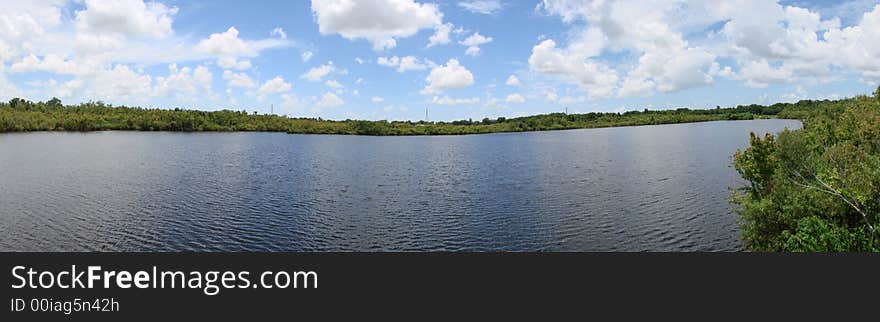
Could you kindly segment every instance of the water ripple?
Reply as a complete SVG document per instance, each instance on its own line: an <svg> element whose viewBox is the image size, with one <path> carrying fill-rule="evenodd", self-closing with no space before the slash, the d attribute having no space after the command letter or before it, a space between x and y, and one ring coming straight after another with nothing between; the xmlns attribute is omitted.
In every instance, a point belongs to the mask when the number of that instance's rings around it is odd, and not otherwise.
<svg viewBox="0 0 880 322"><path fill-rule="evenodd" d="M728 187L740 183L729 164L732 151L746 146L749 132L776 132L785 127L799 127L795 121L762 120L568 131L444 137L376 137L297 135L257 133L208 133L204 134L120 132L0 134L0 250L9 251L730 251L739 249L737 221L726 203Z"/></svg>

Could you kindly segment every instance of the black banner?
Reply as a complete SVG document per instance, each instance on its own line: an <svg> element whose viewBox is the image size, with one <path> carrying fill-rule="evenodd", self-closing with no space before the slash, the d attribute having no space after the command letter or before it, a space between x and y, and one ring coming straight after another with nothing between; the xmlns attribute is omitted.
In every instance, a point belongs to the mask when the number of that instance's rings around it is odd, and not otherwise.
<svg viewBox="0 0 880 322"><path fill-rule="evenodd" d="M826 307L845 305L847 313L874 307L880 281L876 277L880 256L865 254L834 255L808 254L553 253L201 253L5 253L1 255L5 278L3 321L62 320L105 321L177 319L188 317L253 320L256 316L276 316L291 320L302 317L339 318L400 317L418 320L426 316L462 317L477 311L496 316L527 312L540 315L563 311L590 316L602 313L621 318L676 312L687 315L702 310L717 310L717 316L733 314L748 317L752 310ZM181 283L168 284L172 280L193 283L184 288ZM164 288L160 287L162 272L166 273ZM89 274L96 277L89 289Z"/></svg>

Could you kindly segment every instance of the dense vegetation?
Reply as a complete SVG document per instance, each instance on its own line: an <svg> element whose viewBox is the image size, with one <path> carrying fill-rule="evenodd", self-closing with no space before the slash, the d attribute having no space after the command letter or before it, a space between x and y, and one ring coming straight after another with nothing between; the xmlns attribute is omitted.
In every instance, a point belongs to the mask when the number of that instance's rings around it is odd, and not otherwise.
<svg viewBox="0 0 880 322"><path fill-rule="evenodd" d="M741 217L744 243L748 249L758 251L880 251L880 173L880 87L873 97L864 96L845 100L822 103L809 110L793 111L804 121L804 128L796 131L785 131L776 136L769 134L762 137L752 134L750 148L734 154L734 166L750 186L735 191L731 199Z"/></svg>
<svg viewBox="0 0 880 322"><path fill-rule="evenodd" d="M450 122L372 121L345 120L341 121L252 114L242 111L213 111L150 109L109 105L99 102L93 102L64 106L58 98L44 102L33 102L17 98L0 104L0 132L37 131L88 131L111 130L160 131L267 131L310 134L408 135L438 135L533 131L695 122L722 120L740 120L779 115L783 117L798 117L799 108L820 102L806 101L796 104L777 104L769 106L754 105L703 110L682 109L658 111L645 110L620 113L601 113L571 114L557 113L515 118L484 119L480 121L464 120Z"/></svg>

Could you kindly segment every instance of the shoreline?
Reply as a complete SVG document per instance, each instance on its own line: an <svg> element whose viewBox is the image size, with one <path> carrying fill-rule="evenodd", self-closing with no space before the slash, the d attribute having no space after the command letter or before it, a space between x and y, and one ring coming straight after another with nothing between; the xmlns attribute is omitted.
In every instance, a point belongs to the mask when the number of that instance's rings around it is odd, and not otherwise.
<svg viewBox="0 0 880 322"><path fill-rule="evenodd" d="M704 109L633 110L625 112L593 112L581 114L551 113L512 118L500 117L494 119L445 121L406 121L326 120L319 118L292 118L287 116L250 114L244 111L207 111L176 109L146 109L134 107L120 107L98 103L84 103L76 105L62 105L59 101L41 102L14 99L6 103L0 101L0 133L51 131L84 132L103 131L234 132L275 132L293 134L324 134L378 136L428 136L490 134L637 126L762 119L804 119L810 110L827 101L802 101L795 103L779 103L768 106L750 105L724 108Z"/></svg>
<svg viewBox="0 0 880 322"><path fill-rule="evenodd" d="M646 124L634 124L604 125L584 127L579 127L555 129L537 129L517 131L503 131L443 134L379 134L339 133L308 133L290 132L282 130L256 130L252 131L244 130L207 130L193 131L171 130L145 130L109 129L87 130L86 131L61 129L55 130L34 130L12 131L0 131L0 135L7 134L50 133L77 133L86 134L90 133L121 132L168 133L202 134L223 133L233 134L248 133L270 133L294 135L307 135L354 136L377 137L418 137L422 136L431 137L448 137L478 135L504 134L548 132L598 129L621 128L688 124L722 122L733 122L767 120L791 120L803 123L802 119L773 117L762 117L759 118L736 120L719 119L715 120L704 120Z"/></svg>

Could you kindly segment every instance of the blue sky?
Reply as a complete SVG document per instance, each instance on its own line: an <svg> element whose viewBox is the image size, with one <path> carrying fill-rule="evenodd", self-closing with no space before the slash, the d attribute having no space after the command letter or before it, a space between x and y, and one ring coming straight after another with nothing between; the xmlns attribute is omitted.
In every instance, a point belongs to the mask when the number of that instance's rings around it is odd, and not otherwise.
<svg viewBox="0 0 880 322"><path fill-rule="evenodd" d="M821 98L835 98L870 93L880 80L880 1L791 1L753 0L634 1L502 0L450 1L391 0L235 1L82 1L48 0L27 2L0 0L0 100L18 96L40 101L56 96L69 103L102 99L107 103L167 108L181 107L208 110L227 109L269 112L297 117L409 120L424 119L426 107L432 120L519 116L560 111L583 112L687 107L700 108Z"/></svg>

